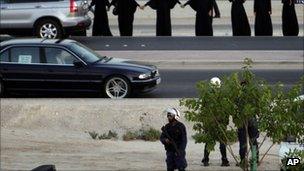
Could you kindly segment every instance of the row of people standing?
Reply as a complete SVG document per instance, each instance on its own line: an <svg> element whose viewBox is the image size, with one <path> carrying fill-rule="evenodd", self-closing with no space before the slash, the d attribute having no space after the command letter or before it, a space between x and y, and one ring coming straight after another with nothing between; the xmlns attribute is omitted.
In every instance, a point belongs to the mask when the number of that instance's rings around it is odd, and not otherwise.
<svg viewBox="0 0 304 171"><path fill-rule="evenodd" d="M157 11L156 12L156 36L172 36L171 19L171 11L178 3L183 8L188 5L196 12L195 27L195 32L196 36L213 36L213 29L212 25L213 19L213 9L215 9L216 14L215 16L219 17L219 11L217 6L215 0L188 0L185 4L181 4L179 0L149 0L145 5L141 6L134 0L112 0L111 3L107 0L92 0L90 7L95 6L93 30L93 36L112 36L109 26L109 24L107 12L111 6L115 6L113 13L118 16L118 22L120 34L122 36L133 36L133 28L134 14L138 6L142 11L147 6ZM273 36L273 30L271 18L272 11L271 4L271 0L254 0L255 28L255 36ZM232 4L231 11L232 31L234 36L251 36L251 31L247 15L243 4L246 0L229 0ZM283 5L282 20L283 36L297 36L299 32L299 27L295 10L295 0L282 0Z"/></svg>

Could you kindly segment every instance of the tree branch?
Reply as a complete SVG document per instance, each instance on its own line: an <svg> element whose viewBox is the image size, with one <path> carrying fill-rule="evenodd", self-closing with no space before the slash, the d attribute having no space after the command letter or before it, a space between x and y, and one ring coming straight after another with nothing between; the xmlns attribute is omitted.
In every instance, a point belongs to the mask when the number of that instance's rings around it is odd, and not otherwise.
<svg viewBox="0 0 304 171"><path fill-rule="evenodd" d="M268 149L261 159L258 164L258 167L262 162L263 160L270 150L275 144L276 143L272 143L272 144Z"/></svg>

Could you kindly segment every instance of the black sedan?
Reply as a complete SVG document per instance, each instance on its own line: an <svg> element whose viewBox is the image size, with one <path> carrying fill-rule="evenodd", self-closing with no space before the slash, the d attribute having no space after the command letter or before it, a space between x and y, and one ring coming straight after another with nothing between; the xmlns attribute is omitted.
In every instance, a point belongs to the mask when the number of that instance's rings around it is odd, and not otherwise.
<svg viewBox="0 0 304 171"><path fill-rule="evenodd" d="M97 92L111 98L124 98L135 92L148 92L154 89L160 83L161 79L158 70L155 66L140 64L129 60L102 56L81 44L73 40L27 39L15 39L1 42L0 57L0 94L2 95L6 92L18 91L21 92L29 91L64 92Z"/></svg>

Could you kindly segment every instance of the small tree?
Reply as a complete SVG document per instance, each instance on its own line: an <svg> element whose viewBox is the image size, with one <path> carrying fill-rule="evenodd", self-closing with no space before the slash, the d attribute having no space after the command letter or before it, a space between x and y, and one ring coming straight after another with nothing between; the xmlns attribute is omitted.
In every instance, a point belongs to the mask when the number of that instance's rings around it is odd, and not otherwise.
<svg viewBox="0 0 304 171"><path fill-rule="evenodd" d="M197 132L193 137L196 143L207 143L207 150L214 150L215 142L218 141L227 145L228 150L236 162L240 162L238 158L234 153L230 145L231 143L236 141L237 129L243 127L247 130L248 122L253 118L257 118L260 131L266 132L266 134L274 143L267 151L259 162L260 164L264 158L274 144L279 142L287 135L295 135L300 141L303 140L304 131L303 128L304 118L301 114L301 104L303 110L303 102L294 100L300 93L303 86L303 80L285 94L282 87L278 85L273 88L265 81L257 78L250 70L252 61L249 58L244 60L245 65L240 72L236 72L227 77L223 77L221 86L215 86L209 83L209 80L198 82L197 86L199 98L184 99L180 100L180 105L186 107L185 116L188 121L194 122L193 129ZM242 168L248 171L249 151L248 151ZM253 139L249 139L247 146L253 143ZM232 118L233 124L229 124L229 118ZM261 144L262 146L266 136ZM249 138L247 133L247 139Z"/></svg>

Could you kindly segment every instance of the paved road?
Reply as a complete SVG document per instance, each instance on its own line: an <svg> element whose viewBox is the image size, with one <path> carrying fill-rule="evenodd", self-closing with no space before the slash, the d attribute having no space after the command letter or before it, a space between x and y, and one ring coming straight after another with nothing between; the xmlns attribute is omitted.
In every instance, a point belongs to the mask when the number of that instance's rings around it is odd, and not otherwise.
<svg viewBox="0 0 304 171"><path fill-rule="evenodd" d="M236 70L198 70L190 69L192 70L169 69L164 69L160 70L162 82L156 90L147 94L136 95L132 98L173 98L192 97L196 97L196 92L195 85L197 81L204 80L208 80L215 76L221 77L225 75L229 75ZM299 81L300 77L304 75L304 70L255 70L256 75L261 78L266 79L269 83L273 85L278 82L280 82L287 86L289 89L295 82ZM54 95L47 95L49 96L41 95L37 96L37 95L32 96L24 95L12 95L9 97L64 97L62 98L71 97L79 97L83 98L90 97L99 97L95 95L82 95L76 94L70 95L64 94Z"/></svg>
<svg viewBox="0 0 304 171"><path fill-rule="evenodd" d="M196 97L196 92L195 85L197 81L209 79L215 76L219 76L220 77L225 75L229 75L236 70L161 70L160 72L163 80L157 90L148 94L137 96L135 97L156 98L171 98L192 97ZM271 84L274 84L278 82L282 82L284 84L289 88L300 79L300 77L304 75L304 71L302 70L254 70L257 76L266 80Z"/></svg>
<svg viewBox="0 0 304 171"><path fill-rule="evenodd" d="M237 70L162 70L160 71L163 81L160 85L156 91L147 94L135 97L156 98L171 98L192 97L196 97L196 92L195 85L197 81L202 80L208 80L215 76L221 77L222 76L228 75ZM255 70L254 72L257 76L266 80L273 85L278 82L281 82L289 88L300 79L300 77L304 75L304 70Z"/></svg>
<svg viewBox="0 0 304 171"><path fill-rule="evenodd" d="M304 45L304 41L303 37L71 37L74 39L82 43L95 50L303 50Z"/></svg>

